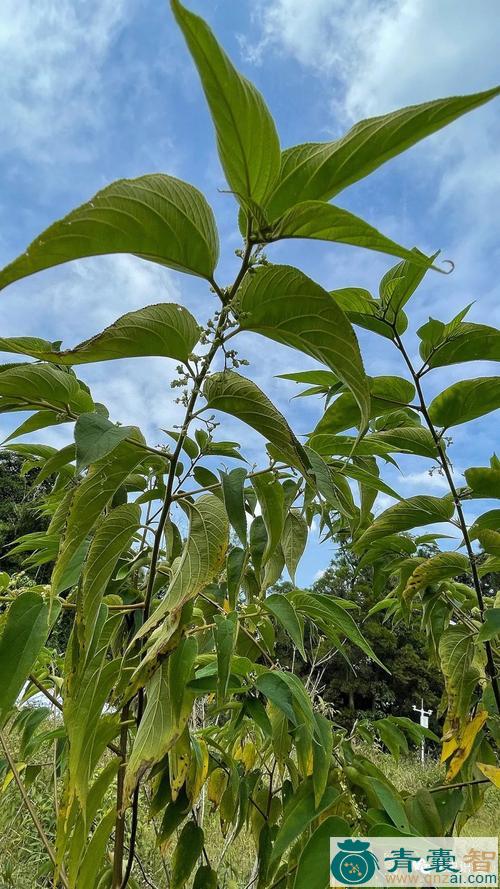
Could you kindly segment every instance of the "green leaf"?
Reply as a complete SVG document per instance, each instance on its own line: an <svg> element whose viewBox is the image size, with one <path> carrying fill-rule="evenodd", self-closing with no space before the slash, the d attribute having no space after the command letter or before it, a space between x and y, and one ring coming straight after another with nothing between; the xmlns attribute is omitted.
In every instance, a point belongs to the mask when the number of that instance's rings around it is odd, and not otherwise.
<svg viewBox="0 0 500 889"><path fill-rule="evenodd" d="M123 315L100 333L68 350L60 351L46 348L51 344L39 345L39 341L33 338L10 338L0 339L0 350L24 354L60 365L76 365L124 358L153 356L168 357L185 362L199 339L200 329L191 313L182 306L172 303L160 303L142 308Z"/></svg>
<svg viewBox="0 0 500 889"><path fill-rule="evenodd" d="M199 497L196 501L185 506L190 516L189 532L183 552L179 560L166 594L159 605L137 635L136 639L148 635L169 613L177 613L189 600L194 598L204 587L214 579L223 564L228 544L229 526L226 512L220 499L210 492Z"/></svg>
<svg viewBox="0 0 500 889"><path fill-rule="evenodd" d="M196 872L193 884L193 889L217 889L218 883L217 873L209 865L201 865Z"/></svg>
<svg viewBox="0 0 500 889"><path fill-rule="evenodd" d="M417 567L406 583L405 597L410 598L428 586L443 580L470 573L471 567L468 558L460 553L452 552L442 552L426 560Z"/></svg>
<svg viewBox="0 0 500 889"><path fill-rule="evenodd" d="M27 250L0 272L0 289L15 281L40 271L72 260L104 254L129 253L163 265L210 279L218 260L218 237L213 213L202 194L191 185L164 174L152 174L133 179L118 180L97 193L90 201L71 212L63 219L53 224L34 240Z"/></svg>
<svg viewBox="0 0 500 889"><path fill-rule="evenodd" d="M234 612L226 616L221 614L214 615L214 620L216 625L215 634L215 644L217 656L217 706L220 707L225 703L228 689L231 669L231 661L235 646L238 629L238 623L237 614Z"/></svg>
<svg viewBox="0 0 500 889"><path fill-rule="evenodd" d="M273 554L281 540L284 524L284 490L271 471L252 477L252 485L257 495L267 533L267 543L262 558L262 567L266 564Z"/></svg>
<svg viewBox="0 0 500 889"><path fill-rule="evenodd" d="M463 719L468 711L473 690L480 676L479 670L474 663L475 650L474 641L474 635L469 628L461 624L449 627L445 630L439 642L439 654L447 695L447 718L451 725L456 718Z"/></svg>
<svg viewBox="0 0 500 889"><path fill-rule="evenodd" d="M177 647L170 656L169 661L169 695L171 703L173 718L178 721L181 717L185 695L185 690L188 683L192 678L195 663L198 652L198 644L196 638L192 636L183 638Z"/></svg>
<svg viewBox="0 0 500 889"><path fill-rule="evenodd" d="M386 456L392 453L411 453L434 458L436 454L436 446L430 431L419 427L403 427L366 435L362 440L357 441L351 436L344 436L325 433L312 435L309 441L311 447L320 454L324 456L368 456L373 455Z"/></svg>
<svg viewBox="0 0 500 889"><path fill-rule="evenodd" d="M119 506L112 510L106 515L97 529L89 549L83 569L81 589L77 598L77 624L81 626L80 639L82 652L87 651L91 641L103 596L120 556L129 545L140 524L141 514L139 505L126 503Z"/></svg>
<svg viewBox="0 0 500 889"><path fill-rule="evenodd" d="M139 448L127 442L122 442L109 454L93 466L92 470L77 488L71 502L65 533L52 577L52 582L55 595L59 593L65 572L76 552L83 543L97 521L102 511L109 502L115 492L123 483L127 477L143 459L143 453Z"/></svg>
<svg viewBox="0 0 500 889"><path fill-rule="evenodd" d="M169 692L169 660L163 662L146 687L146 707L133 744L127 764L125 776L125 795L128 799L142 776L150 767L161 760L181 736L184 730L191 712L194 694L185 688L180 716L176 718L173 712L172 703Z"/></svg>
<svg viewBox="0 0 500 889"><path fill-rule="evenodd" d="M370 391L370 404L369 419L393 412L395 407L406 406L411 402L415 395L415 388L411 383L403 378L392 376L383 376L372 378L368 378ZM344 392L338 396L325 412L315 429L313 435L337 433L353 427L357 427L361 424L360 410L351 392Z"/></svg>
<svg viewBox="0 0 500 889"><path fill-rule="evenodd" d="M391 323L395 322L403 308L409 300L423 279L426 273L438 254L427 257L414 247L411 252L412 256L388 271L381 280L380 287L380 297L384 311L384 317Z"/></svg>
<svg viewBox="0 0 500 889"><path fill-rule="evenodd" d="M62 417L57 411L49 410L39 410L24 421L4 440L4 444L14 439L38 430L68 422L69 418Z"/></svg>
<svg viewBox="0 0 500 889"><path fill-rule="evenodd" d="M333 628L335 632L334 644L336 644L336 639L339 634L347 638L356 645L371 659L388 672L387 669L377 656L368 642L362 634L349 612L330 596L324 595L303 593L299 591L293 595L293 602L298 612L310 617L328 636L328 631Z"/></svg>
<svg viewBox="0 0 500 889"><path fill-rule="evenodd" d="M276 375L278 379L284 379L299 383L309 384L327 389L337 384L338 380L337 376L329 371L319 370L314 370L310 371L305 371L290 373Z"/></svg>
<svg viewBox="0 0 500 889"><path fill-rule="evenodd" d="M464 475L468 486L471 490L470 496L477 498L484 498L488 499L495 498L500 498L500 470L487 467L473 467L465 470Z"/></svg>
<svg viewBox="0 0 500 889"><path fill-rule="evenodd" d="M277 670L269 671L259 674L256 681L256 687L284 713L293 725L297 726L303 723L312 731L313 725L313 715L311 702L302 682L295 674Z"/></svg>
<svg viewBox="0 0 500 889"><path fill-rule="evenodd" d="M467 361L483 360L500 361L500 331L495 328L484 325L467 322L458 325L449 337L442 341L439 336L433 348L426 350L426 342L422 343L420 350L422 358L426 359L429 367L434 368L446 366ZM447 329L441 322L432 322L436 325L441 325L441 333ZM423 327L417 332L422 335Z"/></svg>
<svg viewBox="0 0 500 889"><path fill-rule="evenodd" d="M352 288L344 288L329 292L334 300L345 313L350 321L354 324L391 340L393 336L393 331L388 321L384 320L384 307L381 300L375 300L367 290ZM407 329L408 323L405 313L400 309L396 319L396 330L401 335Z"/></svg>
<svg viewBox="0 0 500 889"><path fill-rule="evenodd" d="M304 628L296 613L294 606L286 596L281 594L272 594L265 599L263 603L266 609L272 613L283 627L300 653L305 662L306 656L304 648Z"/></svg>
<svg viewBox="0 0 500 889"><path fill-rule="evenodd" d="M106 456L125 439L134 434L134 428L129 426L117 426L102 415L97 413L84 413L79 416L75 424L74 433L76 448L76 465L78 471Z"/></svg>
<svg viewBox="0 0 500 889"><path fill-rule="evenodd" d="M319 713L315 712L314 715L315 727L313 739L313 783L316 806L319 806L327 787L330 769L332 762L333 738L333 728L332 724L328 718Z"/></svg>
<svg viewBox="0 0 500 889"><path fill-rule="evenodd" d="M230 523L236 532L243 546L246 546L247 536L247 521L245 509L244 492L244 486L247 475L246 469L241 468L236 468L227 473L220 470L220 474L225 507Z"/></svg>
<svg viewBox="0 0 500 889"><path fill-rule="evenodd" d="M35 592L27 591L19 595L9 607L0 640L0 674L2 678L0 685L0 728L3 723L9 710L14 704L26 680L34 665L38 655L46 640L49 630L49 617L51 613L51 605L55 608L54 603Z"/></svg>
<svg viewBox="0 0 500 889"><path fill-rule="evenodd" d="M244 280L239 297L240 326L244 330L252 330L307 354L326 365L350 389L358 404L361 415L361 429L367 425L370 411L369 387L356 337L351 325L344 313L326 291L299 270L289 266L269 265L256 270Z"/></svg>
<svg viewBox="0 0 500 889"><path fill-rule="evenodd" d="M78 875L78 889L95 889L96 883L96 876L99 872L105 855L107 844L115 823L116 817L116 811L112 807L101 819L94 831L85 853Z"/></svg>
<svg viewBox="0 0 500 889"><path fill-rule="evenodd" d="M461 424L482 416L500 407L500 377L486 377L457 382L446 389L433 399L429 407L429 416L435 425L447 428Z"/></svg>
<svg viewBox="0 0 500 889"><path fill-rule="evenodd" d="M381 233L367 222L346 210L321 201L310 200L296 204L275 222L268 237L271 242L289 238L301 238L314 239L346 244L400 257L424 268L424 272L432 266L432 260L422 254L403 247Z"/></svg>
<svg viewBox="0 0 500 889"><path fill-rule="evenodd" d="M280 145L274 122L261 95L253 85L235 69L229 58L219 45L212 32L203 20L189 11L177 0L172 0L172 8L197 68L216 131L218 152L230 188L243 205L255 202L263 205L280 171Z"/></svg>
<svg viewBox="0 0 500 889"><path fill-rule="evenodd" d="M357 552L361 551L375 540L398 531L404 531L425 525L450 521L454 513L454 503L450 497L439 498L428 496L415 496L391 506L376 518L372 524L361 536L356 543L355 548Z"/></svg>
<svg viewBox="0 0 500 889"><path fill-rule="evenodd" d="M401 109L382 116L367 119L358 123L340 139L325 143L308 143L291 147L283 152L280 180L269 202L268 211L271 219L275 219L299 200L328 200L351 184L363 178L390 159L451 122L463 114L483 104L499 94L500 87L476 94L441 99Z"/></svg>
<svg viewBox="0 0 500 889"><path fill-rule="evenodd" d="M500 635L500 608L491 608L484 611L484 621L480 629L478 636L478 642L484 642L496 638Z"/></svg>
<svg viewBox="0 0 500 889"><path fill-rule="evenodd" d="M282 545L285 563L293 584L295 582L295 572L306 547L308 536L308 526L300 511L292 508L286 517L283 530L282 539Z"/></svg>
<svg viewBox="0 0 500 889"><path fill-rule="evenodd" d="M291 799L285 808L283 820L277 832L271 858L271 862L277 863L286 851L307 829L313 820L324 811L330 807L338 796L338 790L332 786L327 787L319 806L315 806L314 793L312 779L308 778L299 787L298 791Z"/></svg>
<svg viewBox="0 0 500 889"><path fill-rule="evenodd" d="M301 854L293 883L293 889L303 889L306 885L308 889L327 889L330 885L330 873L328 863L330 859L330 837L350 836L351 831L349 825L345 820L337 816L330 816L323 821L314 831L308 840Z"/></svg>
<svg viewBox="0 0 500 889"><path fill-rule="evenodd" d="M204 831L193 820L189 820L182 830L173 854L172 865L171 889L183 889L189 879L198 859L202 854L204 846Z"/></svg>
<svg viewBox="0 0 500 889"><path fill-rule="evenodd" d="M0 396L13 400L21 405L26 403L26 410L32 407L51 408L55 410L64 412L68 409L76 414L94 410L94 404L91 396L72 373L64 371L46 364L22 364L4 371L0 375Z"/></svg>
<svg viewBox="0 0 500 889"><path fill-rule="evenodd" d="M370 786L375 792L381 804L394 824L398 829L409 833L411 829L408 820L404 807L401 795L387 781L387 783L370 776Z"/></svg>
<svg viewBox="0 0 500 889"><path fill-rule="evenodd" d="M308 471L308 462L303 448L283 416L253 381L247 379L232 371L226 371L213 374L205 381L204 393L210 408L228 413L250 426L261 434L270 442L275 445L292 466L299 467L305 475Z"/></svg>

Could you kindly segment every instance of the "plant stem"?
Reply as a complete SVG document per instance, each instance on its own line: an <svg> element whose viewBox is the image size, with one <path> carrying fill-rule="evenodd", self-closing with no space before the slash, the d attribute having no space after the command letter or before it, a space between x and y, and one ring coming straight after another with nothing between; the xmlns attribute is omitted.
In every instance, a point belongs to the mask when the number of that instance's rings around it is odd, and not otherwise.
<svg viewBox="0 0 500 889"><path fill-rule="evenodd" d="M124 801L124 793L125 763L127 752L129 703L126 703L122 711L122 724L120 734L120 753L122 760L117 776L116 803L117 814L115 826L114 851L113 858L113 872L112 889L120 889L122 883L123 867L124 844L125 838L126 816L123 805Z"/></svg>
<svg viewBox="0 0 500 889"><path fill-rule="evenodd" d="M5 739L3 732L0 729L0 743L4 751L8 764L27 810L34 824L40 838L56 871L57 869L57 862L55 852L44 830L43 826L31 801L27 793ZM66 889L70 889L62 869L59 875L61 882Z"/></svg>
<svg viewBox="0 0 500 889"><path fill-rule="evenodd" d="M248 238L239 272L227 296L213 279L211 282L222 303L222 307L214 334L213 342L203 360L199 371L195 377L192 390L186 408L184 419L175 448L171 456L164 501L154 537L142 618L142 622L146 623L150 615L162 536L174 498L174 485L178 461L193 417L202 386L221 344L225 326L227 322L230 304L249 266L253 245ZM135 788L132 803L132 816L129 852L125 873L121 885L121 889L126 889L131 873L135 854L138 820L140 781ZM137 725L141 722L144 709L144 689L138 692ZM144 640L141 640L141 648Z"/></svg>
<svg viewBox="0 0 500 889"><path fill-rule="evenodd" d="M484 622L484 599L481 584L477 570L476 558L473 550L461 502L451 472L449 464L441 439L436 430L429 414L419 375L414 368L410 358L399 334L393 325L394 341L402 356L412 377L418 396L422 415L433 438L436 448L440 465L445 475L457 512L459 525L464 541L471 569L472 578L482 622ZM497 708L500 714L500 689L492 649L489 642L484 642L487 660L487 671L491 681Z"/></svg>

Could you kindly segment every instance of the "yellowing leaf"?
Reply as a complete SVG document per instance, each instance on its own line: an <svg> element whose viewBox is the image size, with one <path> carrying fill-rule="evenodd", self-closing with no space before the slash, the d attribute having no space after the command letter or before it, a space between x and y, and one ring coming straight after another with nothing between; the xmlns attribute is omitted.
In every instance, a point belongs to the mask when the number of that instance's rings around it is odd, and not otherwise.
<svg viewBox="0 0 500 889"><path fill-rule="evenodd" d="M458 746L449 766L446 777L448 782L454 779L471 753L474 743L479 732L485 723L488 717L487 711L480 711L465 727L461 732L458 738Z"/></svg>
<svg viewBox="0 0 500 889"><path fill-rule="evenodd" d="M495 766L477 762L476 764L480 771L496 786L494 787L500 788L500 768Z"/></svg>

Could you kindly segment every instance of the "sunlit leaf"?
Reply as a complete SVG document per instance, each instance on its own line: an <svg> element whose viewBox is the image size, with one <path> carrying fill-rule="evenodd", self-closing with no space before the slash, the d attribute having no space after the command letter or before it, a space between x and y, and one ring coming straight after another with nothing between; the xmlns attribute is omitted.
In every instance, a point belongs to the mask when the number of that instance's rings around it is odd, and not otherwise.
<svg viewBox="0 0 500 889"><path fill-rule="evenodd" d="M15 281L39 271L73 260L98 255L118 253L130 253L160 264L211 279L218 257L218 236L212 211L202 194L191 185L164 174L152 174L133 179L118 180L97 193L93 198L41 233L21 255L0 272L0 289Z"/></svg>

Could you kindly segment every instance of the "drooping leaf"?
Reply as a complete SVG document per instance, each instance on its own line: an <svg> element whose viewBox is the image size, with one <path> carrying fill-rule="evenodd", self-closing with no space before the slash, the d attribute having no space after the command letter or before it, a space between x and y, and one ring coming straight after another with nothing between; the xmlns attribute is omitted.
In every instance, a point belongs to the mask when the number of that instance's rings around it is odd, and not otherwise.
<svg viewBox="0 0 500 889"><path fill-rule="evenodd" d="M217 656L217 706L222 706L226 699L229 683L231 668L231 661L235 646L238 629L238 621L236 611L228 615L215 615L214 620L216 625L215 634L215 644Z"/></svg>
<svg viewBox="0 0 500 889"><path fill-rule="evenodd" d="M273 554L281 540L284 526L284 491L272 472L256 475L252 480L252 485L257 495L262 512L262 516L267 534L266 546L262 556L262 567L266 564Z"/></svg>
<svg viewBox="0 0 500 889"><path fill-rule="evenodd" d="M137 635L137 639L147 635L161 623L168 614L178 612L186 602L195 597L205 585L211 582L223 564L228 544L229 524L224 507L219 498L208 492L186 507L190 517L190 524L188 538L166 594L159 605Z"/></svg>
<svg viewBox="0 0 500 889"><path fill-rule="evenodd" d="M192 636L183 638L177 647L170 656L169 661L169 694L173 717L176 720L180 719L182 711L187 683L191 680L195 662L198 651L198 646L196 638Z"/></svg>
<svg viewBox="0 0 500 889"><path fill-rule="evenodd" d="M0 289L15 281L39 271L73 260L98 255L118 253L130 253L163 265L210 279L218 260L218 237L213 213L202 194L192 186L182 181L163 174L152 174L133 179L118 180L97 193L91 200L69 213L66 217L52 225L34 240L27 250L0 272Z"/></svg>
<svg viewBox="0 0 500 889"><path fill-rule="evenodd" d="M285 595L279 594L273 594L264 599L264 605L278 620L290 637L292 641L301 654L304 661L306 660L303 637L304 633L304 629L299 619L292 603Z"/></svg>
<svg viewBox="0 0 500 889"><path fill-rule="evenodd" d="M398 531L403 531L429 524L447 522L451 519L454 513L454 503L450 497L438 498L430 496L414 496L392 506L376 517L372 524L361 536L356 543L356 550L361 551L375 540Z"/></svg>
<svg viewBox="0 0 500 889"><path fill-rule="evenodd" d="M273 225L269 237L270 241L292 238L301 238L322 240L351 245L399 257L423 267L425 272L432 264L432 260L422 254L403 247L381 233L366 221L346 210L320 200L312 200L298 203L285 212Z"/></svg>
<svg viewBox="0 0 500 889"><path fill-rule="evenodd" d="M115 809L111 808L103 816L95 829L84 855L81 866L79 870L76 886L80 889L93 889L96 885L96 872L98 875L106 850L107 844L115 823L116 815Z"/></svg>
<svg viewBox="0 0 500 889"><path fill-rule="evenodd" d="M500 91L500 87L476 94L440 99L401 109L382 116L367 119L358 123L343 137L332 142L297 145L284 151L279 182L269 202L268 212L271 219L275 219L299 200L329 200L343 189L367 175L389 160L427 136L437 131L462 115L495 97Z"/></svg>
<svg viewBox="0 0 500 889"><path fill-rule="evenodd" d="M199 859L202 853L204 845L204 834L203 829L196 824L193 820L189 820L181 831L173 856L172 865L171 889L183 889L189 879L198 859Z"/></svg>
<svg viewBox="0 0 500 889"><path fill-rule="evenodd" d="M197 67L216 131L219 156L230 188L244 206L255 202L263 205L275 181L280 169L280 145L274 122L262 96L254 86L236 70L228 57L218 43L210 29L202 19L186 9L178 0L172 0L172 9Z"/></svg>
<svg viewBox="0 0 500 889"><path fill-rule="evenodd" d="M244 499L244 485L247 475L246 469L240 468L236 468L227 473L222 471L220 472L224 502L229 521L236 532L243 546L246 546L247 536L247 522Z"/></svg>
<svg viewBox="0 0 500 889"><path fill-rule="evenodd" d="M333 628L336 638L344 636L360 648L369 657L385 670L387 669L377 656L368 642L363 635L349 612L330 596L304 593L297 591L293 596L293 602L298 612L311 618L327 635Z"/></svg>
<svg viewBox="0 0 500 889"><path fill-rule="evenodd" d="M447 628L441 637L439 644L439 653L448 701L447 720L463 719L467 713L473 690L479 678L479 671L473 662L475 653L474 635L469 628L461 624L458 624Z"/></svg>
<svg viewBox="0 0 500 889"><path fill-rule="evenodd" d="M277 832L273 848L271 861L278 862L286 851L309 826L314 818L330 807L338 796L338 790L332 786L327 787L324 795L317 808L314 799L314 791L311 779L307 779L300 786L297 792L291 799L285 809L283 820Z"/></svg>
<svg viewBox="0 0 500 889"><path fill-rule="evenodd" d="M57 594L60 590L63 576L75 553L82 544L97 521L102 511L115 492L143 458L141 449L128 442L122 442L109 454L95 464L87 477L80 483L72 499L65 531L57 561L52 576L53 588ZM143 437L136 432L139 443Z"/></svg>
<svg viewBox="0 0 500 889"><path fill-rule="evenodd" d="M457 382L446 389L433 399L429 407L429 416L435 425L447 428L461 424L482 416L500 407L500 377L486 377Z"/></svg>
<svg viewBox="0 0 500 889"><path fill-rule="evenodd" d="M160 761L182 735L191 711L194 694L185 688L180 714L177 718L173 712L169 690L169 665L167 659L155 672L146 689L146 706L127 764L125 776L125 795L128 800L140 777L152 766Z"/></svg>
<svg viewBox="0 0 500 889"><path fill-rule="evenodd" d="M500 768L489 764L478 762L477 766L480 770L494 785L496 787L500 789Z"/></svg>
<svg viewBox="0 0 500 889"><path fill-rule="evenodd" d="M286 566L291 578L293 584L295 582L295 572L306 547L308 535L308 529L306 521L298 510L292 508L286 517L283 530L282 539L282 547Z"/></svg>
<svg viewBox="0 0 500 889"><path fill-rule="evenodd" d="M274 406L264 393L253 382L232 371L227 371L212 374L205 382L204 393L210 408L228 413L246 423L260 433L270 442L275 445L291 465L299 467L306 474L308 470L307 460L304 450L283 416Z"/></svg>
<svg viewBox="0 0 500 889"><path fill-rule="evenodd" d="M315 801L316 806L319 806L327 787L332 760L333 740L333 727L331 722L327 717L315 712L314 717L315 724L312 742L313 746L313 782Z"/></svg>
<svg viewBox="0 0 500 889"><path fill-rule="evenodd" d="M301 854L293 883L293 889L302 889L306 886L310 889L327 889L330 885L330 872L328 864L330 855L330 837L350 836L350 826L344 819L337 816L329 816L313 832L307 842Z"/></svg>
<svg viewBox="0 0 500 889"><path fill-rule="evenodd" d="M9 710L14 704L25 683L27 678L46 639L49 629L49 619L52 606L57 614L56 603L51 602L38 593L29 590L20 594L9 607L0 640L0 674L2 678L0 685L0 728L3 723Z"/></svg>
<svg viewBox="0 0 500 889"><path fill-rule="evenodd" d="M129 546L133 536L139 528L141 514L139 505L126 503L119 506L109 512L98 527L89 549L83 569L81 589L77 599L77 621L81 628L80 639L83 653L88 647L93 636L96 621L103 595L121 554Z"/></svg>
<svg viewBox="0 0 500 889"><path fill-rule="evenodd" d="M369 389L357 340L351 325L344 313L325 290L299 270L289 266L272 265L259 268L243 282L239 298L240 325L243 330L252 330L272 339L306 353L324 364L346 384L357 401L361 415L361 429L367 424L369 416Z"/></svg>

